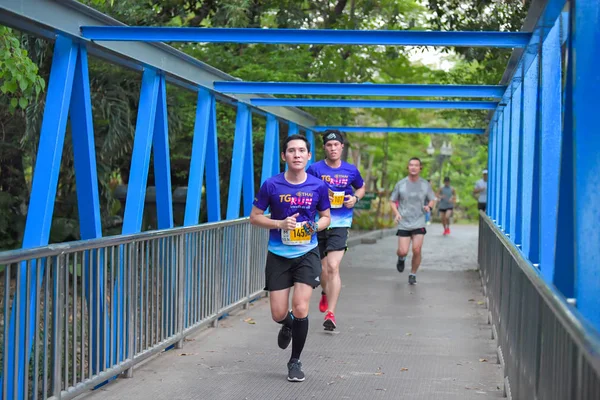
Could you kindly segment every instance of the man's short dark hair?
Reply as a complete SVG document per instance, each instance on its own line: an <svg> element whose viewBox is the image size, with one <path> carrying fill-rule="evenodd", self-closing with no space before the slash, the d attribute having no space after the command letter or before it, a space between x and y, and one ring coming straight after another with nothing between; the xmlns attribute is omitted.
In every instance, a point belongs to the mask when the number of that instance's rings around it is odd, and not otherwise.
<svg viewBox="0 0 600 400"><path fill-rule="evenodd" d="M450 182L450 178L449 177L445 177L444 180L444 182Z"/></svg>
<svg viewBox="0 0 600 400"><path fill-rule="evenodd" d="M285 139L282 152L285 153L287 150L288 143L293 140L302 140L305 142L308 152L312 151L311 150L310 142L308 140L305 136L299 134L295 134L290 136L289 136Z"/></svg>
<svg viewBox="0 0 600 400"><path fill-rule="evenodd" d="M411 160L410 158L408 163L410 163L412 161L418 161L421 166L422 164L422 163L420 159L421 158L416 157L412 157Z"/></svg>

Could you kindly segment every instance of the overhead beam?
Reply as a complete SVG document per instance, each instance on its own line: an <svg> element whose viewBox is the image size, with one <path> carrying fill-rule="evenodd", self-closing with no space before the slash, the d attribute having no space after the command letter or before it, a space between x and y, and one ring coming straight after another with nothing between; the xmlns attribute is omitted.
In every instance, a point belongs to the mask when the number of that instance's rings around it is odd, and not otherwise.
<svg viewBox="0 0 600 400"><path fill-rule="evenodd" d="M164 71L168 82L192 90L200 88L212 89L212 83L216 80L234 80L237 79L176 49L163 43L107 42L99 43L86 40L81 35L80 26L123 26L122 23L76 0L16 0L6 1L0 0L0 24L14 28L55 41L57 31L77 41L84 41L89 55L99 57L116 64L141 71L147 66ZM314 125L317 119L300 109L286 108L270 108L269 112L279 118L292 121L303 127ZM229 96L232 101L247 101L248 95Z"/></svg>
<svg viewBox="0 0 600 400"><path fill-rule="evenodd" d="M404 96L427 97L467 97L490 98L502 98L507 86L495 85L446 85L384 84L356 83L319 83L297 82L244 82L216 81L213 88L222 93L245 94L284 94L307 95L345 95L368 96Z"/></svg>
<svg viewBox="0 0 600 400"><path fill-rule="evenodd" d="M83 36L89 39L101 41L183 42L222 43L302 44L337 45L389 45L412 46L441 46L519 48L526 46L530 39L530 34L526 32L506 32L474 31L447 32L437 31L383 30L343 30L321 29L314 30L298 29L223 28L171 27L109 27L83 26L81 29Z"/></svg>
<svg viewBox="0 0 600 400"><path fill-rule="evenodd" d="M461 128L438 128L416 127L380 127L358 126L317 126L310 128L317 132L322 132L328 130L338 130L344 132L371 133L396 133L419 134L482 134L486 131L483 129Z"/></svg>
<svg viewBox="0 0 600 400"><path fill-rule="evenodd" d="M497 107L498 102L492 101L425 101L391 100L367 100L345 99L281 99L275 98L271 99L263 98L251 98L251 105L263 107L283 106L306 107L319 107L356 108L376 108L399 109L469 109L492 110Z"/></svg>

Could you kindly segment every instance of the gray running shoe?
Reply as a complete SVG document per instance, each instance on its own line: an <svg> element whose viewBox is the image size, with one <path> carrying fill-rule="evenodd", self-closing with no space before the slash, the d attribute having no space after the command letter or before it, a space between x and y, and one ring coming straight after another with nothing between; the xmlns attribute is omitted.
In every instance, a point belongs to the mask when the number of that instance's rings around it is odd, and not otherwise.
<svg viewBox="0 0 600 400"><path fill-rule="evenodd" d="M301 382L305 380L305 375L302 370L302 366L301 362L297 359L292 359L287 363L288 369L288 381L293 382Z"/></svg>

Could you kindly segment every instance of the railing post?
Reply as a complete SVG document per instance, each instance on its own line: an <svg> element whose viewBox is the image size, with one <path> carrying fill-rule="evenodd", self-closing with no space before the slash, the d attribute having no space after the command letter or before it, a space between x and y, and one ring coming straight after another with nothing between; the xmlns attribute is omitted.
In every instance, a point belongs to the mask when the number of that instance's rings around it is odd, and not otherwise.
<svg viewBox="0 0 600 400"><path fill-rule="evenodd" d="M62 320L64 308L63 305L64 295L63 291L64 265L63 255L56 256L56 263L53 272L53 314L52 318L53 322L52 333L52 390L53 396L57 399L61 399L62 385L61 373L62 369L62 357L61 346L63 338Z"/></svg>
<svg viewBox="0 0 600 400"><path fill-rule="evenodd" d="M185 292L183 289L185 285L185 271L186 261L184 258L185 251L184 250L184 233L176 237L177 241L177 256L176 265L178 286L177 295L177 308L176 312L177 318L177 325L180 337L175 346L176 349L182 349L184 341L184 314Z"/></svg>
<svg viewBox="0 0 600 400"><path fill-rule="evenodd" d="M125 317L127 322L127 347L124 359L133 359L135 355L134 348L134 340L135 320L133 316L134 311L133 304L136 299L133 295L133 283L132 274L134 266L133 257L134 251L137 255L137 248L138 250L137 242L128 244L127 248L128 250L126 270L123 276L128 280L123 283L124 290L128 295L126 300L127 304L128 315ZM122 374L126 378L133 378L133 365Z"/></svg>
<svg viewBox="0 0 600 400"><path fill-rule="evenodd" d="M250 282L252 263L251 253L252 231L252 226L249 221L246 224L246 231L247 229L246 236L246 266L245 289L245 293L246 301L243 306L243 309L248 309L250 301Z"/></svg>

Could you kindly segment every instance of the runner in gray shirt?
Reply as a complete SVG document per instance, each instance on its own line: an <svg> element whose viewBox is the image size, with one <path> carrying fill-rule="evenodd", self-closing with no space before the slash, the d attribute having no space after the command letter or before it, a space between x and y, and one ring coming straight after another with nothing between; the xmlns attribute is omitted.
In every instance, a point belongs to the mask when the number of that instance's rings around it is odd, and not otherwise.
<svg viewBox="0 0 600 400"><path fill-rule="evenodd" d="M403 272L405 267L405 261L412 240L412 268L408 280L410 284L416 284L416 274L421 262L421 251L426 229L425 214L433 208L435 195L429 182L419 176L421 169L421 160L415 157L409 160L408 169L409 175L396 184L390 198L392 207L398 227L397 233L398 239L398 246L397 253L398 257L397 268L399 272Z"/></svg>

